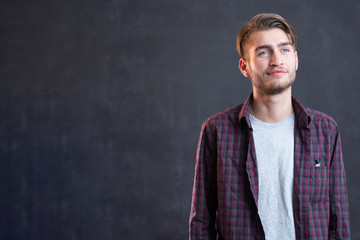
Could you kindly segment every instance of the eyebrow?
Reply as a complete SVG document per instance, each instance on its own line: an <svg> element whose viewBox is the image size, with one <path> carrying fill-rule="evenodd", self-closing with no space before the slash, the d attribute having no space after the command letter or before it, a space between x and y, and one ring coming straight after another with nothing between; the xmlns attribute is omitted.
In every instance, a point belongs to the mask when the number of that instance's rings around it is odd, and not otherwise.
<svg viewBox="0 0 360 240"><path fill-rule="evenodd" d="M270 45L260 45L262 46L259 46L254 50L257 51L261 49L270 49L273 47ZM279 47L290 45L293 45L289 42L282 42L277 45Z"/></svg>

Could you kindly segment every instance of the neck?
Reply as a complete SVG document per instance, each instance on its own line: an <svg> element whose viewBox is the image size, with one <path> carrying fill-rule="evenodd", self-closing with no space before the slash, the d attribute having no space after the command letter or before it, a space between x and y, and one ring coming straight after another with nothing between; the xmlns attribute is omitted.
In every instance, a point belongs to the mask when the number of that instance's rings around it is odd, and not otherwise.
<svg viewBox="0 0 360 240"><path fill-rule="evenodd" d="M253 96L253 100L251 106L252 114L258 119L264 122L270 123L274 123L279 122L285 119L291 115L293 111L291 95L291 87L289 89L280 94L272 95L264 95L260 93L254 89Z"/></svg>

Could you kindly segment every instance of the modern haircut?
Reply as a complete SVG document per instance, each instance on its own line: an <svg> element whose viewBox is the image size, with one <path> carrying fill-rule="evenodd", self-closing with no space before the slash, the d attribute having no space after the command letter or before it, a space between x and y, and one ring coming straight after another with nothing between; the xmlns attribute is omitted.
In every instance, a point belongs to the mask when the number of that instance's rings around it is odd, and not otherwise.
<svg viewBox="0 0 360 240"><path fill-rule="evenodd" d="M284 18L277 14L273 13L260 13L252 18L240 31L237 37L236 45L236 49L239 54L241 58L244 58L245 53L244 52L244 46L252 32L259 31L269 30L274 28L278 28L282 30L289 35L293 48L296 49L297 41L297 36L295 31L291 24L287 22Z"/></svg>

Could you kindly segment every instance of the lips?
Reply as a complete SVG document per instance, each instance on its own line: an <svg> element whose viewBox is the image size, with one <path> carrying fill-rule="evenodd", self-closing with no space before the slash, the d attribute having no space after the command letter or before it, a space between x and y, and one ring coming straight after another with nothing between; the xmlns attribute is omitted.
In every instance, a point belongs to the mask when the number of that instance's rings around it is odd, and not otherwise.
<svg viewBox="0 0 360 240"><path fill-rule="evenodd" d="M270 75L279 75L287 73L288 72L283 69L273 69L275 70L268 71L267 74Z"/></svg>

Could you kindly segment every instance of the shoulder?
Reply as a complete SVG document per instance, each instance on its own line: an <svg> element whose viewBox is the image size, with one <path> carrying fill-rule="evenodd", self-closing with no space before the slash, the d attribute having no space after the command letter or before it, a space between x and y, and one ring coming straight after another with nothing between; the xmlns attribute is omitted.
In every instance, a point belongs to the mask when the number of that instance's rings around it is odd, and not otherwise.
<svg viewBox="0 0 360 240"><path fill-rule="evenodd" d="M239 121L238 119L241 108L243 104L242 104L235 106L215 114L206 119L203 124L203 128L206 127L217 128L221 126L226 126L237 123Z"/></svg>
<svg viewBox="0 0 360 240"><path fill-rule="evenodd" d="M320 111L309 108L306 108L308 115L311 119L311 126L314 127L325 130L328 130L337 131L338 125L337 127L337 123L332 117L325 113Z"/></svg>

